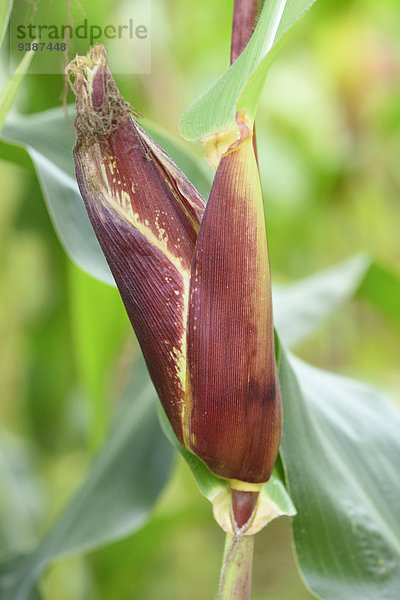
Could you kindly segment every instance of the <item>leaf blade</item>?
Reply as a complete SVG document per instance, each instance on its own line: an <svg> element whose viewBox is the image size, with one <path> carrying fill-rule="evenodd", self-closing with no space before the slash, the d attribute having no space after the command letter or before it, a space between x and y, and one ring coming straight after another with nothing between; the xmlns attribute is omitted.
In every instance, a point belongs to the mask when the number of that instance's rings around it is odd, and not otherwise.
<svg viewBox="0 0 400 600"><path fill-rule="evenodd" d="M400 418L398 411L375 391L357 382L318 370L291 356L287 357L283 350L280 371L285 418L281 450L285 466L289 488L298 511L293 523L293 530L300 567L306 583L315 594L327 600L372 600L377 597L387 600L396 600L400 582L400 526L397 516L400 512L400 495L396 467L400 459L400 443L398 437ZM300 447L299 440L304 440Z"/></svg>
<svg viewBox="0 0 400 600"><path fill-rule="evenodd" d="M210 135L216 132L224 132L236 129L235 115L238 110L246 110L251 120L254 120L268 68L280 47L280 42L291 28L313 4L317 0L270 0L265 2L256 28L244 51L225 73L198 99L190 106L182 116L180 124L180 130L183 136L189 140L196 140Z"/></svg>

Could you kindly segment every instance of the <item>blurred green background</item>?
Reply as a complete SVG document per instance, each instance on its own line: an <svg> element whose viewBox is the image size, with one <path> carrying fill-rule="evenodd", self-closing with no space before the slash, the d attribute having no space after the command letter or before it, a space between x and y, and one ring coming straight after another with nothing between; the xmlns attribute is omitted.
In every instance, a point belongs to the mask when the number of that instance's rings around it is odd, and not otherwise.
<svg viewBox="0 0 400 600"><path fill-rule="evenodd" d="M400 14L397 0L319 0L285 45L269 75L257 123L260 166L266 207L272 274L275 281L289 282L334 264L361 251L367 251L400 275L400 167ZM121 324L121 350L100 382L81 372L82 333L75 330L80 303L95 297L108 310L121 305L115 290L100 291L100 284L79 273L63 252L52 227L33 171L0 159L0 363L1 477L9 493L0 495L2 552L23 550L40 538L80 481L96 447L105 435L108 417L112 415L130 359L138 351L126 318ZM210 505L199 495L187 467L179 460L171 482L157 505L153 520L136 535L85 556L61 561L48 572L43 581L44 596L50 600L118 600L166 598L200 600L213 597L217 584L224 537L212 520ZM152 72L148 75L115 77L126 99L142 113L177 137L180 113L228 66L232 0L185 2L181 0L152 0ZM312 338L295 350L299 355L315 365L370 381L399 402L399 330L369 305L357 299L350 302ZM254 573L254 599L304 600L310 598L294 568L288 519L280 519L257 536ZM58 75L27 75L17 97L18 111L29 114L62 104L64 80ZM102 2L104 19L118 8L118 0ZM95 0L83 0L83 7L96 4ZM17 473L17 486L7 475ZM189 149L202 156L200 146Z"/></svg>

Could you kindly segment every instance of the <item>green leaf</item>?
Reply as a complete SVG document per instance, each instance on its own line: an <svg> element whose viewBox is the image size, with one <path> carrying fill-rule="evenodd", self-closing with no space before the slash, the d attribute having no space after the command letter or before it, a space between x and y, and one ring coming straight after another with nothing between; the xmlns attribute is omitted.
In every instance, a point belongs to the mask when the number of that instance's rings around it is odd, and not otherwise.
<svg viewBox="0 0 400 600"><path fill-rule="evenodd" d="M114 281L94 233L77 186L72 158L72 149L74 142L73 128L62 109L54 109L30 116L15 115L6 120L2 133L3 137L12 142L23 146L30 155L36 170L46 204L56 232L66 252L74 263L98 280L114 286ZM153 126L156 141L160 140L161 144L168 138L168 149L172 158L188 177L199 182L204 191L209 190L209 183L204 169L192 154L183 152L181 144L177 143L167 134ZM70 119L74 115L70 109Z"/></svg>
<svg viewBox="0 0 400 600"><path fill-rule="evenodd" d="M360 254L330 268L316 273L299 281L286 285L273 284L274 321L280 337L286 346L293 347L313 335L323 323L349 299L356 296L367 300L396 323L400 325L400 276L365 255Z"/></svg>
<svg viewBox="0 0 400 600"><path fill-rule="evenodd" d="M35 52L32 50L25 54L15 71L0 94L0 129L2 128L6 117L13 104L15 98L20 85L28 69Z"/></svg>
<svg viewBox="0 0 400 600"><path fill-rule="evenodd" d="M27 600L35 583L47 566L57 559L93 549L131 534L142 526L148 519L152 508L168 480L174 456L173 449L161 431L156 412L156 394L149 380L146 368L142 359L135 371L133 384L128 391L112 428L107 442L95 460L86 479L77 493L35 551L18 562L15 567L0 579L0 596L2 600Z"/></svg>
<svg viewBox="0 0 400 600"><path fill-rule="evenodd" d="M398 474L400 459L400 415L398 410L376 391L358 382L318 370L285 353L281 348L280 377L284 407L284 429L281 448L289 489L298 512L293 522L294 537L299 565L305 582L314 593L326 600L397 600L400 587L400 485Z"/></svg>
<svg viewBox="0 0 400 600"><path fill-rule="evenodd" d="M180 130L183 136L190 140L195 140L214 133L229 130L236 130L235 115L237 111L246 111L251 120L254 120L268 70L289 30L312 5L316 0L266 0L264 4L257 26L247 46L239 57L214 85L189 107L182 117L180 124Z"/></svg>
<svg viewBox="0 0 400 600"><path fill-rule="evenodd" d="M0 49L3 43L9 20L9 19L13 4L13 0L3 0L0 4Z"/></svg>

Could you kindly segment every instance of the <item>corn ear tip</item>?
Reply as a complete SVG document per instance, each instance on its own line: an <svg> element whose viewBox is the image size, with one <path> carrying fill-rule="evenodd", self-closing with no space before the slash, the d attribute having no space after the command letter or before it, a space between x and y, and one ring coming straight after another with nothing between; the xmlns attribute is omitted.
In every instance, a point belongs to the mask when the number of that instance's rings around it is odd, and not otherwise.
<svg viewBox="0 0 400 600"><path fill-rule="evenodd" d="M89 79L91 72L95 71L95 66L106 65L107 61L107 50L103 44L97 44L89 49L89 50L85 56L77 55L70 61L65 68L65 73L69 80L73 77L80 79L83 77Z"/></svg>
<svg viewBox="0 0 400 600"><path fill-rule="evenodd" d="M76 103L77 113L75 121L75 125L77 136L77 142L90 145L96 142L101 138L106 138L119 127L121 123L132 115L137 121L142 115L122 98L109 70L107 62L107 50L103 44L98 44L90 48L86 56L77 56L67 65L65 72L70 86L76 97ZM101 78L100 93L99 88L95 83L99 76Z"/></svg>

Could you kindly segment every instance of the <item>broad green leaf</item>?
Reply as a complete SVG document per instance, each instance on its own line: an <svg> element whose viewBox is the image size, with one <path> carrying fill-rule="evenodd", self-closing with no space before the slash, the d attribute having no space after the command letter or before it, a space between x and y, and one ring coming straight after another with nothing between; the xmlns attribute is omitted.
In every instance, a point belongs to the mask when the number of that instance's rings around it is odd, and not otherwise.
<svg viewBox="0 0 400 600"><path fill-rule="evenodd" d="M76 362L83 387L90 404L91 429L90 434L91 448L97 448L104 441L109 415L109 403L107 398L110 385L110 368L127 333L131 328L121 299L117 290L91 277L70 263L69 270L69 288L70 314Z"/></svg>
<svg viewBox="0 0 400 600"><path fill-rule="evenodd" d="M135 370L133 385L129 388L106 443L95 460L86 479L70 503L33 553L20 560L8 574L0 579L0 596L2 600L27 600L35 583L49 564L61 558L93 549L131 534L145 524L155 502L168 480L174 456L173 449L161 431L156 412L156 394L149 380L144 362L140 361Z"/></svg>
<svg viewBox="0 0 400 600"><path fill-rule="evenodd" d="M9 19L13 4L13 0L3 0L0 4L0 49L3 43L9 20Z"/></svg>
<svg viewBox="0 0 400 600"><path fill-rule="evenodd" d="M293 25L297 22L307 9L311 7L315 0L266 0L264 4L258 23L252 36L245 49L239 57L214 85L189 107L182 117L180 124L180 130L183 136L190 140L196 140L217 132L236 131L236 125L235 116L237 111L246 111L249 118L254 120L268 69L274 58L284 38Z"/></svg>
<svg viewBox="0 0 400 600"><path fill-rule="evenodd" d="M326 600L397 600L400 587L400 487L398 472L400 461L400 412L376 391L358 382L316 369L285 353L282 348L279 371L284 405L284 429L281 448L289 489L298 512L293 522L294 537L299 565L305 582L315 594Z"/></svg>
<svg viewBox="0 0 400 600"><path fill-rule="evenodd" d="M3 139L23 146L29 154L35 167L50 216L57 234L65 250L74 263L89 274L103 282L114 285L114 281L89 221L76 181L72 156L72 149L74 142L73 128L62 109L53 109L31 116L14 115L7 120L2 131ZM183 152L181 144L175 142L166 132L161 132L153 126L154 138L162 144L168 139L168 151L177 164L189 178L198 182L204 191L209 190L209 182L203 168L192 154ZM69 110L70 118L74 117L73 112Z"/></svg>
<svg viewBox="0 0 400 600"><path fill-rule="evenodd" d="M202 495L210 501L213 507L214 517L223 529L229 533L230 521L230 486L229 482L214 475L198 457L186 449L178 440L163 410L160 405L159 416L163 429L166 435L181 454L192 472L197 485ZM296 509L286 490L281 471L278 464L269 481L263 485L260 493L261 497L259 503L267 507L271 507L271 514L263 521L263 526L274 518L284 515L292 516L296 513Z"/></svg>
<svg viewBox="0 0 400 600"><path fill-rule="evenodd" d="M335 266L319 272L294 283L285 285L273 284L274 321L280 337L286 346L291 347L295 346L315 333L321 325L349 299L358 296L368 301L399 325L400 321L400 276L386 268L366 255L357 255Z"/></svg>
<svg viewBox="0 0 400 600"><path fill-rule="evenodd" d="M13 104L15 98L20 85L28 69L35 52L31 50L24 55L16 70L11 77L0 94L0 129L2 128L6 117Z"/></svg>

